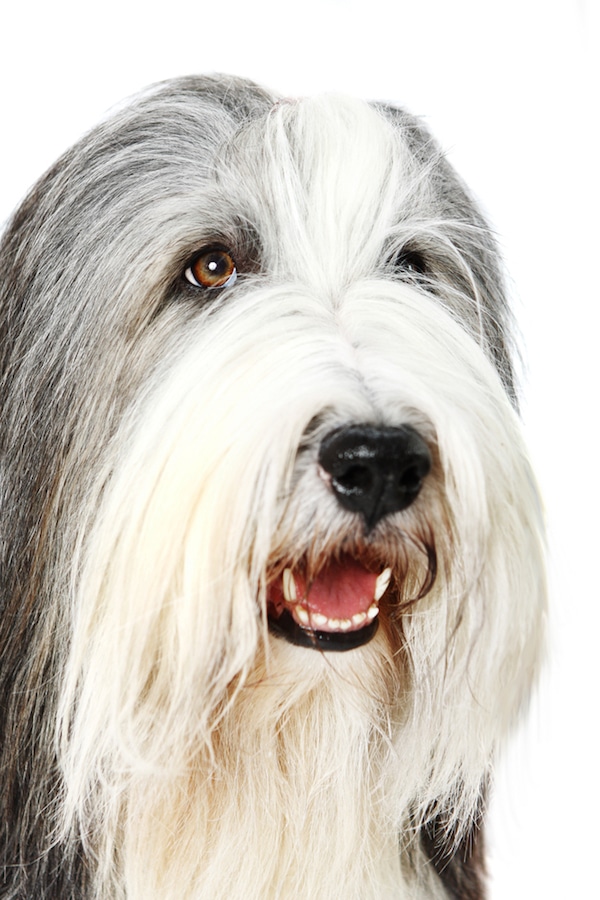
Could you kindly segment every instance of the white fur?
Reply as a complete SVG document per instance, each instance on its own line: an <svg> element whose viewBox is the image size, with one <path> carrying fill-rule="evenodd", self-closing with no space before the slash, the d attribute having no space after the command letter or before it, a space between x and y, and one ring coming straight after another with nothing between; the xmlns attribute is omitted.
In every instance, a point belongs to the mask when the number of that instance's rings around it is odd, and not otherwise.
<svg viewBox="0 0 600 900"><path fill-rule="evenodd" d="M260 152L251 127L233 151L233 179L251 177L273 273L270 285L250 282L212 319L204 315L183 332L174 321L153 336L168 352L119 433L97 514L95 494L90 500L94 519L75 569L75 629L62 704L62 748L67 784L66 818L102 837L100 895L136 898L319 897L345 898L436 897L434 884L403 871L396 834L407 830L434 806L450 806L459 824L469 821L494 750L526 697L538 654L542 597L539 508L516 419L496 374L473 339L441 307L412 288L370 276L405 191L427 190L419 175L406 170L391 128L365 106L329 100L306 104L297 127L313 151L299 166L285 132L287 107L276 109ZM294 648L268 635L260 616L269 562L276 544L292 554L341 539L353 527L318 478L314 454L297 463L299 441L313 417L325 413L330 426L352 420L416 423L440 449L438 483L428 486L419 509L439 536L441 573L432 592L404 617L405 646L393 655L382 633L366 647L338 656ZM410 533L413 511L408 511L401 526ZM359 137L344 141L344 127Z"/></svg>

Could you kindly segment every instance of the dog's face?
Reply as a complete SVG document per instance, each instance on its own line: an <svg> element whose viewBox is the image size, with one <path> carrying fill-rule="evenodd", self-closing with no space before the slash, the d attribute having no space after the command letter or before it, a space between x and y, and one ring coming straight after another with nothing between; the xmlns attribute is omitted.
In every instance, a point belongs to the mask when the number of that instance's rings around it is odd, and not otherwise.
<svg viewBox="0 0 600 900"><path fill-rule="evenodd" d="M515 595L522 574L514 561L529 555L536 511L514 411L509 321L493 240L467 193L426 132L407 113L337 98L280 103L250 84L205 79L158 89L104 125L59 163L24 209L30 219L5 252L17 288L4 303L5 359L13 384L5 406L16 422L9 434L21 447L8 461L11 482L26 500L7 504L28 549L14 578L37 586L68 572L78 597L76 619L101 615L109 632L123 635L120 660L140 654L155 678L163 664L138 641L140 617L156 653L167 635L199 680L217 655L224 663L219 686L252 666L265 622L273 635L312 650L355 650L377 637L397 654L417 616L437 616L439 656L459 623L472 634L491 620L489 590ZM55 536L57 563L38 548L40 519ZM26 415L16 406L26 396Z"/></svg>
<svg viewBox="0 0 600 900"><path fill-rule="evenodd" d="M539 647L541 549L537 500L515 414L510 324L494 242L466 190L422 127L404 112L337 98L285 102L237 80L189 79L155 90L101 126L57 164L21 209L3 244L4 298L2 307L4 520L4 594L34 644L64 648L57 690L67 777L80 815L92 779L132 758L165 767L215 736L252 683L303 684L303 699L338 673L369 695L374 718L383 706L391 742L408 733L419 809L452 795L457 817L470 811L491 751L528 690ZM300 696L296 687L283 702L261 720L283 720ZM53 614L31 622L19 611L41 606ZM44 663L54 670L58 654L44 649Z"/></svg>

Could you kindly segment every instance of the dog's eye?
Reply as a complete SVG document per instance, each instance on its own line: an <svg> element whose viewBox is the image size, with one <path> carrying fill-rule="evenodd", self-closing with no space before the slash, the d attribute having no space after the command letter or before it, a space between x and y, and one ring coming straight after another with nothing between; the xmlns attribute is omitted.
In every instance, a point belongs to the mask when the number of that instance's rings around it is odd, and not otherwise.
<svg viewBox="0 0 600 900"><path fill-rule="evenodd" d="M423 255L418 251L407 248L403 248L398 254L394 260L394 267L397 271L406 272L412 275L425 275L427 272L427 263Z"/></svg>
<svg viewBox="0 0 600 900"><path fill-rule="evenodd" d="M221 248L205 248L195 255L185 270L185 278L194 286L211 289L231 286L237 278L237 268L234 260L228 251Z"/></svg>

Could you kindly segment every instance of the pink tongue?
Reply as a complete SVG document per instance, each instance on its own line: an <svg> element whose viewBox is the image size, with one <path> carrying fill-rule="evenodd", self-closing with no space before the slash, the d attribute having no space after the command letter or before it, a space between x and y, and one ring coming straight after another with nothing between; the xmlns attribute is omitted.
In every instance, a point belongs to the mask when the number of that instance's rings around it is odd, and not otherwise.
<svg viewBox="0 0 600 900"><path fill-rule="evenodd" d="M305 602L310 611L323 614L329 618L351 618L354 614L367 611L373 600L377 575L370 572L350 557L345 557L338 561L332 561L323 568L310 584L308 596ZM298 600L306 597L306 581L302 575L294 573Z"/></svg>

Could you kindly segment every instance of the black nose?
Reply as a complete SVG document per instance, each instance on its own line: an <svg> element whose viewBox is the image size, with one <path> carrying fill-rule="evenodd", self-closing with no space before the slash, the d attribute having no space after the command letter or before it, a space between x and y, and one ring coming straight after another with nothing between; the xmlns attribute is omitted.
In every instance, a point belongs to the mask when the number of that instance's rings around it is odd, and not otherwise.
<svg viewBox="0 0 600 900"><path fill-rule="evenodd" d="M319 463L331 477L331 487L340 505L346 509L362 515L369 530L387 515L400 511L410 506L420 492L424 479L431 469L431 456L425 441L414 428L408 425L397 427L380 427L364 424L352 424L335 430L325 437L320 446Z"/></svg>

